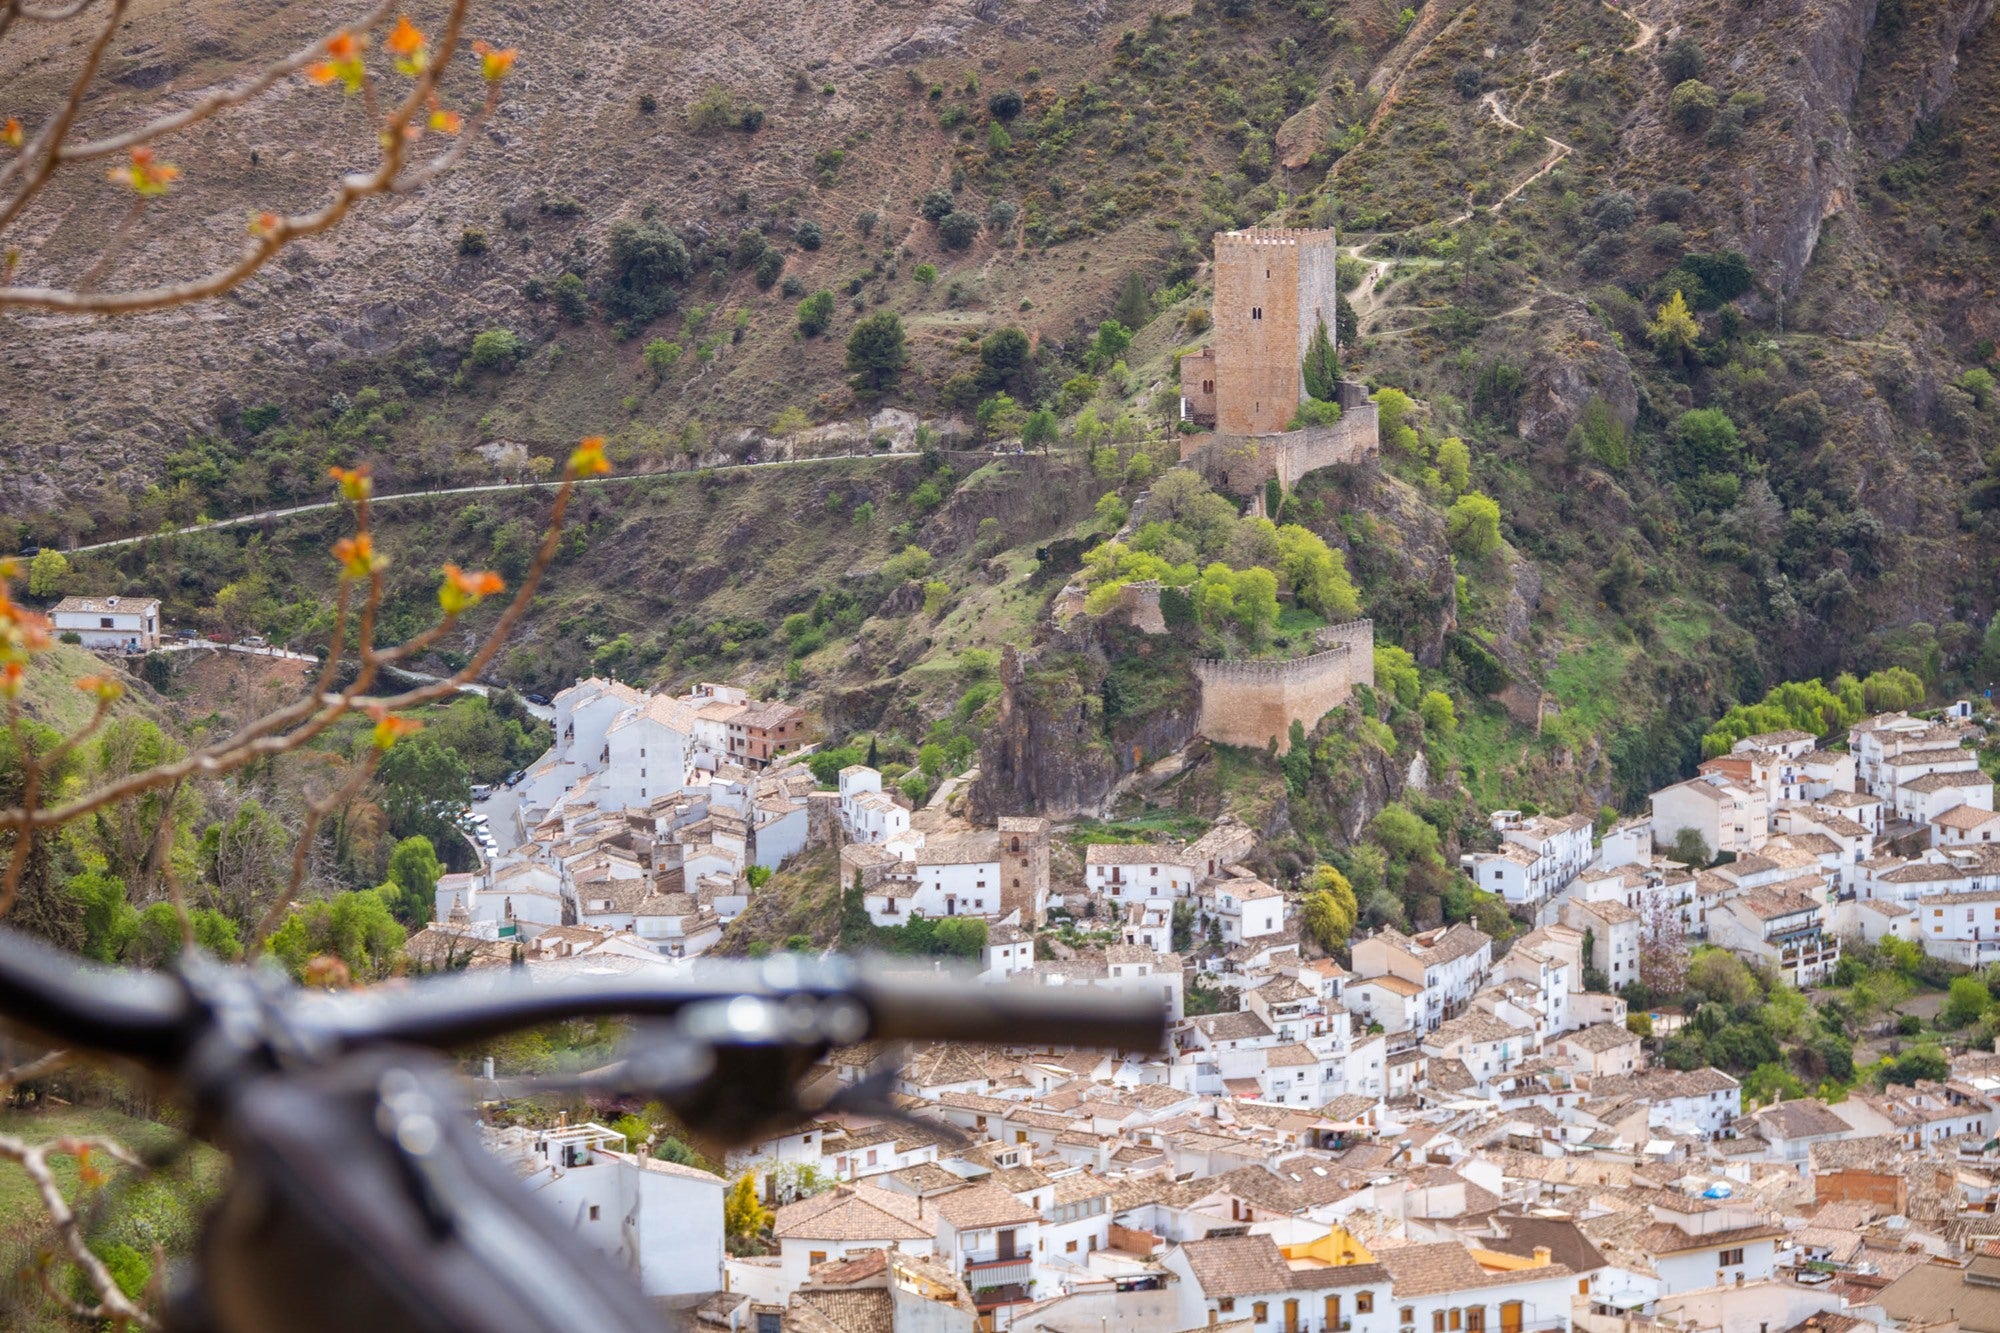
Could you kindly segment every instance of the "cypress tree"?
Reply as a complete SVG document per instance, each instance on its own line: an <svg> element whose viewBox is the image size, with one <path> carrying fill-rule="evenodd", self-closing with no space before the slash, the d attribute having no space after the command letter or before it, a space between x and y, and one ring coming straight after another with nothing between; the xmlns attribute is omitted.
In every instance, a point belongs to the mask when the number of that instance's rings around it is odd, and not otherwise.
<svg viewBox="0 0 2000 1333"><path fill-rule="evenodd" d="M1341 376L1341 366L1323 319L1317 323L1300 368L1308 397L1325 402L1337 402L1337 386Z"/></svg>
<svg viewBox="0 0 2000 1333"><path fill-rule="evenodd" d="M1141 274L1135 270L1129 273L1114 308L1114 317L1118 323L1135 332L1145 326L1152 318L1152 303Z"/></svg>

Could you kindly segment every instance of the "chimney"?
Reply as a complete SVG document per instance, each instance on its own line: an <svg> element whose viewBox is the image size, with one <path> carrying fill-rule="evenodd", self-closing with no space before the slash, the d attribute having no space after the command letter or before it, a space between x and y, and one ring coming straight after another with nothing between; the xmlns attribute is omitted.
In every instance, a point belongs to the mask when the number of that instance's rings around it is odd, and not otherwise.
<svg viewBox="0 0 2000 1333"><path fill-rule="evenodd" d="M1535 1246L1532 1251L1535 1267L1549 1266L1552 1260L1552 1250L1546 1246Z"/></svg>

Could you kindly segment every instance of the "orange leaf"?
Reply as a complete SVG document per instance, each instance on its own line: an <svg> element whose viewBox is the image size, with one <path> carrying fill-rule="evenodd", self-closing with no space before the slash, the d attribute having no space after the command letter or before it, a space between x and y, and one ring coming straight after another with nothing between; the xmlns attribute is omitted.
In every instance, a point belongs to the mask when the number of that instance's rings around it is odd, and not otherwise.
<svg viewBox="0 0 2000 1333"><path fill-rule="evenodd" d="M373 552L372 537L365 532L350 538L344 538L334 544L333 555L342 567L342 577L349 579L365 578L387 566L387 560Z"/></svg>
<svg viewBox="0 0 2000 1333"><path fill-rule="evenodd" d="M347 469L336 466L329 469L329 474L339 485L342 496L347 500L358 502L367 498L372 494L371 468L365 464L352 469Z"/></svg>
<svg viewBox="0 0 2000 1333"><path fill-rule="evenodd" d="M425 44L425 38L406 14L400 16L396 26L391 32L385 42L387 49L395 54L407 56L422 50Z"/></svg>
<svg viewBox="0 0 2000 1333"><path fill-rule="evenodd" d="M442 566L444 578L439 590L439 601L446 615L456 615L478 604L486 597L504 591L506 582L500 575L492 571L467 572L451 562Z"/></svg>
<svg viewBox="0 0 2000 1333"><path fill-rule="evenodd" d="M0 127L0 143L13 148L20 148L24 140L22 125L18 118L9 116Z"/></svg>
<svg viewBox="0 0 2000 1333"><path fill-rule="evenodd" d="M461 130L462 118L458 112L442 109L435 109L429 113L428 125L432 130L449 135L457 134Z"/></svg>
<svg viewBox="0 0 2000 1333"><path fill-rule="evenodd" d="M424 724L419 720L390 713L379 705L368 710L376 720L371 733L371 742L376 749L386 751L403 737L421 730Z"/></svg>
<svg viewBox="0 0 2000 1333"><path fill-rule="evenodd" d="M480 57L482 75L489 82L499 82L506 77L519 54L516 48L497 49L482 40L473 42L473 50Z"/></svg>
<svg viewBox="0 0 2000 1333"><path fill-rule="evenodd" d="M585 477L606 474L612 471L612 466L604 452L604 438L600 436L586 437L571 455L568 464L568 472L575 477Z"/></svg>
<svg viewBox="0 0 2000 1333"><path fill-rule="evenodd" d="M74 683L76 688L88 694L92 694L102 702L109 703L121 697L124 692L124 686L116 680L100 675L92 674L77 679Z"/></svg>

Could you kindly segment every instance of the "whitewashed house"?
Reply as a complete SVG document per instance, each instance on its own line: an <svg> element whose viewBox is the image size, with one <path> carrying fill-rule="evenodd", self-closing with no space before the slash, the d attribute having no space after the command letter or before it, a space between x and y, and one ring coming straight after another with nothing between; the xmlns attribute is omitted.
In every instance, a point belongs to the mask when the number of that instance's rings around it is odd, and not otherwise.
<svg viewBox="0 0 2000 1333"><path fill-rule="evenodd" d="M59 636L75 634L84 648L124 652L147 652L159 647L161 627L159 599L110 596L101 597L69 596L59 601L50 613L53 630Z"/></svg>
<svg viewBox="0 0 2000 1333"><path fill-rule="evenodd" d="M590 1123L528 1133L516 1130L501 1135L500 1150L524 1160L522 1187L556 1212L582 1240L631 1271L649 1298L703 1294L721 1289L723 1282L725 1181L711 1173L631 1152L622 1136L600 1124Z"/></svg>

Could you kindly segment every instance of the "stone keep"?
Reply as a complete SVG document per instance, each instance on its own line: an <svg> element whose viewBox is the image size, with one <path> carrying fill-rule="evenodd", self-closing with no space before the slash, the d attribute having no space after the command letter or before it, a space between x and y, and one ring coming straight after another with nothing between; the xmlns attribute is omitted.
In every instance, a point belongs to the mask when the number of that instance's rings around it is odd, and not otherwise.
<svg viewBox="0 0 2000 1333"><path fill-rule="evenodd" d="M1214 237L1213 370L1215 428L1222 435L1262 435L1285 432L1304 396L1300 362L1317 327L1324 322L1330 340L1336 338L1338 289L1336 237L1332 229L1251 228Z"/></svg>

